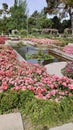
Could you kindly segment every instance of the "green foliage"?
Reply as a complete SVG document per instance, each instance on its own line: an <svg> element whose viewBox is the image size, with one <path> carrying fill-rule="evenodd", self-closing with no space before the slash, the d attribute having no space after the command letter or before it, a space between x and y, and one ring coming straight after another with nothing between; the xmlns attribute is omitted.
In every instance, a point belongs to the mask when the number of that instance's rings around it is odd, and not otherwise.
<svg viewBox="0 0 73 130"><path fill-rule="evenodd" d="M56 16L52 18L53 27L52 25L52 27L59 30L60 32L61 27L61 23L59 18Z"/></svg>
<svg viewBox="0 0 73 130"><path fill-rule="evenodd" d="M68 64L61 70L64 76L68 76L66 77L73 79L73 62L68 62L70 63L66 63Z"/></svg>
<svg viewBox="0 0 73 130"><path fill-rule="evenodd" d="M34 95L31 91L27 90L25 92L21 91L19 93L20 100L19 103L19 107L22 107L20 106L25 107L27 102L28 102L28 100L31 102L34 96Z"/></svg>
<svg viewBox="0 0 73 130"><path fill-rule="evenodd" d="M41 18L40 20L40 24L41 28L52 28L53 24L52 20L50 19L45 18Z"/></svg>
<svg viewBox="0 0 73 130"><path fill-rule="evenodd" d="M27 18L26 13L26 1L25 0L23 1L21 0L21 1L17 3L17 6L14 2L14 6L10 8L12 9L10 9L12 21L14 21L13 24L15 25L14 28L15 30L15 28L19 30L26 27L26 16ZM20 25L20 26L19 27L19 25Z"/></svg>
<svg viewBox="0 0 73 130"><path fill-rule="evenodd" d="M17 92L13 92L9 91L0 95L0 108L2 112L8 111L10 109L16 108L18 104L18 97Z"/></svg>
<svg viewBox="0 0 73 130"><path fill-rule="evenodd" d="M8 9L8 5L5 3L2 4L2 7L4 8L0 9L0 15L3 15L0 20L0 32L3 32L4 34L8 34L11 30L16 29L20 30L25 28L26 30L26 20L27 16L26 11L27 3L26 5L26 0L18 0L20 1L15 1L13 6L9 8ZM8 18L7 16L8 14Z"/></svg>
<svg viewBox="0 0 73 130"><path fill-rule="evenodd" d="M68 121L73 121L73 96L71 97L67 97L63 99L59 102L55 102L51 100L47 101L49 100L44 100L35 98L32 92L28 90L24 91L20 91L22 90L18 91L7 91L3 93L0 93L0 113L5 113L10 112L16 109L17 109L21 112L23 116L25 115L31 119L32 123L32 124L36 126L36 129L40 130L40 128L41 126L46 129L54 126L59 125L63 123L70 122Z"/></svg>
<svg viewBox="0 0 73 130"><path fill-rule="evenodd" d="M27 54L26 57L28 59L37 59L38 61L45 60L53 60L55 58L53 56L46 53L43 53L42 50L40 50L39 48L38 53L32 54L31 55Z"/></svg>
<svg viewBox="0 0 73 130"><path fill-rule="evenodd" d="M19 33L21 37L23 37L27 36L27 30L26 29L22 29L22 31L21 29Z"/></svg>
<svg viewBox="0 0 73 130"><path fill-rule="evenodd" d="M47 4L47 8L43 9L45 10L45 13L54 14L58 14L58 12L61 19L65 18L67 11L69 13L71 22L72 30L72 36L73 34L73 23L72 25L73 21L73 20L72 16L73 18L72 14L73 15L72 11L73 5L73 1L71 0L61 0L63 1L59 0L46 0ZM61 3L65 3L64 4L60 9L57 7L59 7ZM63 11L62 12L57 10L61 10L62 8ZM59 12L60 12L60 13L59 14Z"/></svg>

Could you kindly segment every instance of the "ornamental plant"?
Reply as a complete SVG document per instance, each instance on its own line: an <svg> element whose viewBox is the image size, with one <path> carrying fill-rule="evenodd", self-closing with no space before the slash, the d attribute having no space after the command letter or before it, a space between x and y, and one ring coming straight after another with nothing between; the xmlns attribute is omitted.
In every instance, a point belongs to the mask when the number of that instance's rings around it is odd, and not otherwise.
<svg viewBox="0 0 73 130"><path fill-rule="evenodd" d="M72 54L73 56L73 45L66 45L63 49L63 51L67 53L68 54Z"/></svg>
<svg viewBox="0 0 73 130"><path fill-rule="evenodd" d="M24 38L24 40L25 40L29 41L27 40L34 42L45 45L46 44L47 45L54 44L57 45L55 44L59 45L62 43L58 40L56 40L45 38Z"/></svg>
<svg viewBox="0 0 73 130"><path fill-rule="evenodd" d="M18 61L17 56L14 50L9 46L0 46L0 92L4 92L8 90L15 91L23 90L24 91L28 90L32 91L36 98L40 98L46 100L53 100L58 101L66 97L72 96L73 92L73 80L69 79L68 77L64 77L60 78L60 77L54 75L50 75L46 72L46 68L43 66L38 64L34 64L28 63L24 61L20 62Z"/></svg>
<svg viewBox="0 0 73 130"><path fill-rule="evenodd" d="M17 91L13 91L7 90L9 91L6 91L2 93L0 93L0 114L2 114L7 113L20 111L23 119L24 123L29 120L25 126L26 126L25 128L26 130L27 126L31 126L29 127L33 130L43 130L40 128L44 128L42 129L45 130L45 128L46 126L48 130L50 127L54 127L58 125L60 125L66 123L70 121L70 122L73 121L73 96L71 97L67 97L62 100L59 102L55 102L51 100L51 101L39 99L35 98L32 91L28 90L24 91L21 90ZM31 125L32 122L32 127ZM33 126L34 124L34 128Z"/></svg>
<svg viewBox="0 0 73 130"><path fill-rule="evenodd" d="M67 64L62 70L61 70L64 76L68 76L66 77L73 79L73 61L68 63Z"/></svg>
<svg viewBox="0 0 73 130"><path fill-rule="evenodd" d="M6 40L10 39L9 38L5 36L0 36L0 44L4 44Z"/></svg>
<svg viewBox="0 0 73 130"><path fill-rule="evenodd" d="M26 54L26 58L29 59L37 59L38 61L47 60L53 60L54 58L55 57L46 53L43 53L41 49L40 50L39 48L38 53L32 54Z"/></svg>

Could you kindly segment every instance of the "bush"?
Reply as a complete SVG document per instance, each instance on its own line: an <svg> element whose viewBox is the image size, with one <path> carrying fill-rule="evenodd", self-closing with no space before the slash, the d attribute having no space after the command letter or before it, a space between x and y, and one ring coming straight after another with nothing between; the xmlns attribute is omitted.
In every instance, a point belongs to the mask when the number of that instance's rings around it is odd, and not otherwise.
<svg viewBox="0 0 73 130"><path fill-rule="evenodd" d="M17 92L13 91L14 92L11 91L10 91L3 93L3 95L1 96L0 107L2 112L8 111L10 109L16 108L18 104L18 97Z"/></svg>
<svg viewBox="0 0 73 130"><path fill-rule="evenodd" d="M6 40L10 39L9 38L5 36L0 36L0 44L4 44Z"/></svg>
<svg viewBox="0 0 73 130"><path fill-rule="evenodd" d="M25 114L27 117L29 116L32 122L36 127L43 126L44 129L45 125L47 129L48 128L54 126L59 125L63 123L69 122L69 120L72 121L73 119L73 95L72 97L68 97L64 98L64 100L59 101L61 102L56 102L49 100L50 101L46 100L43 100L35 98L32 92L28 90L27 90L24 92L20 90L21 91L15 91L17 92L11 91L7 91L3 93L0 93L0 113L5 113L10 112L18 108L19 111L21 111L21 113L24 117ZM40 129L41 128L37 129L40 130Z"/></svg>
<svg viewBox="0 0 73 130"><path fill-rule="evenodd" d="M31 103L31 101L34 95L32 91L28 90L24 91L23 93L23 91L19 91L19 95L20 99L19 106L20 107L24 105L25 105L25 104L27 101L28 99Z"/></svg>
<svg viewBox="0 0 73 130"><path fill-rule="evenodd" d="M46 54L48 53L43 53L41 49L38 49L38 52L34 54L29 55L31 54L26 54L26 58L29 59L37 59L39 61L45 60L49 60L49 61L54 59L54 56L50 55Z"/></svg>
<svg viewBox="0 0 73 130"><path fill-rule="evenodd" d="M67 64L62 70L61 70L64 76L68 76L66 77L73 79L73 61L68 63Z"/></svg>
<svg viewBox="0 0 73 130"><path fill-rule="evenodd" d="M20 35L21 37L25 37L27 34L27 30L23 29L24 30L20 30Z"/></svg>

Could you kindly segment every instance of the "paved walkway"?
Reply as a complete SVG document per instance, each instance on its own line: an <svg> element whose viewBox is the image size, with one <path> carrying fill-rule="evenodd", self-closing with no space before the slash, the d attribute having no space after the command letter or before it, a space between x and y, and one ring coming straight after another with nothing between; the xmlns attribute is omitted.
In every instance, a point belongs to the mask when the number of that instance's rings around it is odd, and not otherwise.
<svg viewBox="0 0 73 130"><path fill-rule="evenodd" d="M47 68L48 75L49 74L53 75L54 74L60 77L62 77L63 76L61 72L61 69L64 68L67 63L65 62L54 62L56 63L51 63L47 65L44 66Z"/></svg>
<svg viewBox="0 0 73 130"><path fill-rule="evenodd" d="M73 123L70 123L57 127L49 129L50 130L73 130Z"/></svg>
<svg viewBox="0 0 73 130"><path fill-rule="evenodd" d="M12 114L8 114L0 115L0 130L24 130L22 121L21 114L19 113L10 113Z"/></svg>

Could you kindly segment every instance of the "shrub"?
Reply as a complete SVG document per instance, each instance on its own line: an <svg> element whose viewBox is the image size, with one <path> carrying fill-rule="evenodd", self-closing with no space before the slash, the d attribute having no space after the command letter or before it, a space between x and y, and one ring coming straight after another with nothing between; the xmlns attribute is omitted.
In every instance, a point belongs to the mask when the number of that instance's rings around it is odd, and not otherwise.
<svg viewBox="0 0 73 130"><path fill-rule="evenodd" d="M18 104L18 97L17 92L11 91L10 91L3 93L3 95L1 96L0 107L1 111L4 112L9 110L10 109L16 108Z"/></svg>
<svg viewBox="0 0 73 130"><path fill-rule="evenodd" d="M68 63L67 64L62 70L61 70L64 76L68 76L66 77L73 79L73 61Z"/></svg>
<svg viewBox="0 0 73 130"><path fill-rule="evenodd" d="M9 38L5 36L0 36L0 44L4 44L6 40L10 39Z"/></svg>
<svg viewBox="0 0 73 130"><path fill-rule="evenodd" d="M39 49L37 53L33 54L26 54L26 58L29 59L37 59L38 61L47 60L53 60L54 58L55 57L46 53L43 53L41 49Z"/></svg>
<svg viewBox="0 0 73 130"><path fill-rule="evenodd" d="M33 92L29 90L25 90L27 91L22 92L24 91L19 91L19 95L20 99L19 103L19 107L24 106L27 101L29 100L31 103L31 101L34 96Z"/></svg>
<svg viewBox="0 0 73 130"><path fill-rule="evenodd" d="M73 117L73 96L64 98L64 100L62 100L59 102L55 102L50 100L48 101L49 100L44 100L35 98L32 92L28 90L27 90L24 92L20 90L21 91L15 91L17 92L11 91L7 91L3 93L0 93L0 113L8 113L18 108L19 111L21 111L21 113L23 116L23 118L25 114L25 118L26 117L30 116L29 117L31 120L32 124L36 126L36 127L41 126L43 126L44 129L45 125L47 129L48 128L56 125L60 125L60 124L68 122L69 120L72 121ZM37 129L40 130L40 129L41 128Z"/></svg>
<svg viewBox="0 0 73 130"><path fill-rule="evenodd" d="M73 45L72 44L70 45L66 45L63 49L63 51L69 54L73 55Z"/></svg>
<svg viewBox="0 0 73 130"><path fill-rule="evenodd" d="M23 29L21 30L20 31L20 35L21 37L25 37L27 34L27 30Z"/></svg>

